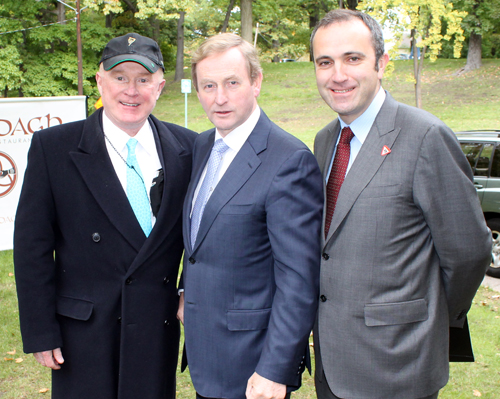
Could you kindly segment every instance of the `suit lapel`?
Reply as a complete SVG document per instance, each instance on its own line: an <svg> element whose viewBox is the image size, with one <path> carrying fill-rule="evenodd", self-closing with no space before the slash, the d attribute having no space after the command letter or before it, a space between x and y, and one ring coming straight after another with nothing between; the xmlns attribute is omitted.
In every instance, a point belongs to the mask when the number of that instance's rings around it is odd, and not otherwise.
<svg viewBox="0 0 500 399"><path fill-rule="evenodd" d="M395 127L395 120L398 107L397 102L386 92L386 99L379 113L376 118L372 127L354 162L346 176L339 194L329 233L325 241L327 243L335 233L338 228L356 201L358 197L372 179L380 167L387 157L382 155L381 153L384 146L391 148L398 136L401 129L401 126Z"/></svg>
<svg viewBox="0 0 500 399"><path fill-rule="evenodd" d="M198 248L221 210L227 203L241 188L253 174L262 163L258 155L267 148L267 142L271 126L271 123L262 110L261 115L257 124L252 132L217 185L213 193L207 203L201 220L197 238L193 252Z"/></svg>
<svg viewBox="0 0 500 399"><path fill-rule="evenodd" d="M105 145L101 121L102 109L89 116L85 123L79 147L80 152L72 152L70 155L90 191L111 222L131 245L139 252L146 238L134 214L121 184L114 170Z"/></svg>
<svg viewBox="0 0 500 399"><path fill-rule="evenodd" d="M340 123L337 118L328 125L318 134L317 143L317 147L319 147L315 153L322 175L326 178L330 165L332 161L334 151L336 144L340 131Z"/></svg>
<svg viewBox="0 0 500 399"><path fill-rule="evenodd" d="M183 214L183 234L185 245L185 251L190 255L192 246L190 235L191 227L191 212L193 197L205 166L208 161L214 141L215 133L215 129L211 130L201 134L197 139L195 146L195 151L193 155L193 166L191 180L186 195L186 200L184 201Z"/></svg>

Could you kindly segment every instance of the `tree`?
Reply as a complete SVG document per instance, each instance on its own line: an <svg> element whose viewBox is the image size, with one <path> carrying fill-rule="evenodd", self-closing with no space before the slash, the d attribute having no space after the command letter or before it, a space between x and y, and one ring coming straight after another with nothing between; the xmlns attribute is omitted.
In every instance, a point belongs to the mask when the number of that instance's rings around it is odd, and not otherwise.
<svg viewBox="0 0 500 399"><path fill-rule="evenodd" d="M468 13L462 23L462 27L469 37L468 45L467 60L465 67L458 71L458 75L481 67L482 63L482 36L494 30L498 25L498 19L500 16L500 0L458 0L453 4L456 8Z"/></svg>
<svg viewBox="0 0 500 399"><path fill-rule="evenodd" d="M241 37L245 40L252 43L253 20L252 9L252 0L240 0L241 16Z"/></svg>
<svg viewBox="0 0 500 399"><path fill-rule="evenodd" d="M137 18L144 19L153 16L158 19L166 21L173 20L177 21L177 48L176 65L174 81L178 81L184 78L184 65L183 61L184 57L184 21L185 15L193 10L196 4L194 0L137 0L137 7L139 11L135 14Z"/></svg>
<svg viewBox="0 0 500 399"><path fill-rule="evenodd" d="M460 25L467 13L453 9L453 4L445 0L364 0L358 8L379 19L382 25L391 28L395 35L396 43L401 42L404 32L411 32L412 49L421 48L420 60L414 50L414 73L416 106L422 108L421 91L421 79L424 61L426 55L432 63L437 59L443 40L448 41L454 38L454 56L458 59L463 43L463 30ZM445 35L441 34L443 21L446 22ZM393 49L397 50L397 43Z"/></svg>

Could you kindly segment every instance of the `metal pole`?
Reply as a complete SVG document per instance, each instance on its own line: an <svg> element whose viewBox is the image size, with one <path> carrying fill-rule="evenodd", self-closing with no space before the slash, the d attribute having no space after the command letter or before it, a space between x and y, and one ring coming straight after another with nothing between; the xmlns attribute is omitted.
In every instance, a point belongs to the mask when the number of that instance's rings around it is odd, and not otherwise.
<svg viewBox="0 0 500 399"><path fill-rule="evenodd" d="M82 48L81 35L80 12L80 0L76 0L77 27L77 47L78 69L78 94L83 96L83 71Z"/></svg>
<svg viewBox="0 0 500 399"><path fill-rule="evenodd" d="M256 47L256 43L258 34L259 23L257 23L256 26L255 36L254 43L254 48Z"/></svg>
<svg viewBox="0 0 500 399"><path fill-rule="evenodd" d="M185 128L189 127L188 126L188 114L187 97L188 93L185 93Z"/></svg>

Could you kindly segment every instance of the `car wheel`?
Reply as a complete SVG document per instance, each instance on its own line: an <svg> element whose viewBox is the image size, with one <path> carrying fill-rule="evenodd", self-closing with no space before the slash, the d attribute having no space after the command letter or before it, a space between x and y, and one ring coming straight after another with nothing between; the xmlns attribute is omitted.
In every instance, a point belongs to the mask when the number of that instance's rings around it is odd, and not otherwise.
<svg viewBox="0 0 500 399"><path fill-rule="evenodd" d="M498 218L487 220L487 224L490 229L492 233L492 259L491 263L486 272L486 274L492 277L500 278L500 219Z"/></svg>

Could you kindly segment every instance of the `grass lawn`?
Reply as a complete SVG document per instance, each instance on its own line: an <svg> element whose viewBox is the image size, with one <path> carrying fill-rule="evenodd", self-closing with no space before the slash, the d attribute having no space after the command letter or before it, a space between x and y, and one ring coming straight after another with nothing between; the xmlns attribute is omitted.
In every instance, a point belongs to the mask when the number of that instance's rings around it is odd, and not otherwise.
<svg viewBox="0 0 500 399"><path fill-rule="evenodd" d="M500 129L500 60L483 60L484 67L479 70L457 78L453 73L465 64L465 60L438 60L435 64L425 63L423 81L423 108L442 118L453 130L482 129ZM311 63L264 64L264 80L259 103L268 116L279 125L302 140L311 147L317 131L337 116L324 104L317 91L314 76L314 69ZM497 399L500 395L500 294L482 287L478 292L469 316L469 320L476 360L474 364L462 363L451 364L450 382L442 392L439 398L468 398L479 397ZM23 354L18 325L17 301L13 274L12 251L0 251L0 399L50 397L50 386L50 372L37 364L32 355ZM153 113L160 119L184 125L184 96L181 92L180 83L172 83L173 74L168 74L166 87ZM395 61L395 72L384 79L383 85L397 100L411 105L415 104L413 84L411 80L412 62L407 60ZM198 132L212 127L204 113L194 92L188 95L188 127ZM194 392L188 374L178 373L178 398L194 398ZM303 387L292 396L296 398L315 398L314 385L311 377L305 373Z"/></svg>

